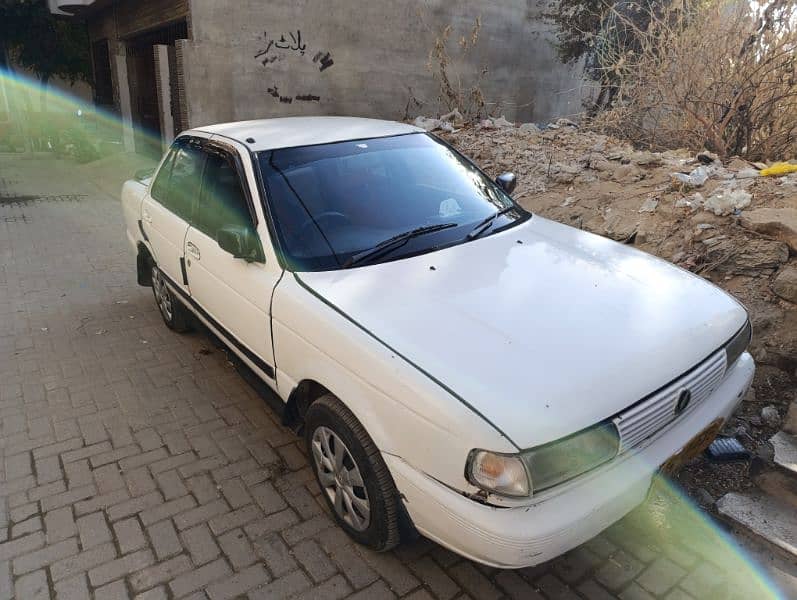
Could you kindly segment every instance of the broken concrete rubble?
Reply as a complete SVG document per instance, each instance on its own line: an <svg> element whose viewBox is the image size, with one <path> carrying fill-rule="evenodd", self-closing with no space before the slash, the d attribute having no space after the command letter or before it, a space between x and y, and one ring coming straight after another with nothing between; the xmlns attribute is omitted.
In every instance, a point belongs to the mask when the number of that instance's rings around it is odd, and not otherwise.
<svg viewBox="0 0 797 600"><path fill-rule="evenodd" d="M780 270L772 283L772 290L781 298L790 302L797 304L797 266L793 265L789 265Z"/></svg>
<svg viewBox="0 0 797 600"><path fill-rule="evenodd" d="M797 254L797 208L773 208L766 207L743 212L740 223L743 227L775 238L786 242L793 253Z"/></svg>
<svg viewBox="0 0 797 600"><path fill-rule="evenodd" d="M772 240L753 238L748 239L740 244L738 238L734 239L727 238L724 242L710 247L706 254L707 263L715 266L716 271L724 274L753 276L772 273L788 261L789 255L789 249L785 243Z"/></svg>
<svg viewBox="0 0 797 600"><path fill-rule="evenodd" d="M429 132L437 131L440 130L450 132L454 132L454 127L450 122L439 119L430 118L419 116L414 120L413 124L417 127L421 128Z"/></svg>

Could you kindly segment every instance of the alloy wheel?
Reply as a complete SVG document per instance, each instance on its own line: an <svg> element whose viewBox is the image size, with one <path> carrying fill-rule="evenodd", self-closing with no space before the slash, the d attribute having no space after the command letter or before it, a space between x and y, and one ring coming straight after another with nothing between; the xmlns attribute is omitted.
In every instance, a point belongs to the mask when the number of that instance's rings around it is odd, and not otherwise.
<svg viewBox="0 0 797 600"><path fill-rule="evenodd" d="M159 269L155 266L152 267L152 278L153 286L157 303L161 312L167 321L171 321L173 317L172 301L171 294Z"/></svg>

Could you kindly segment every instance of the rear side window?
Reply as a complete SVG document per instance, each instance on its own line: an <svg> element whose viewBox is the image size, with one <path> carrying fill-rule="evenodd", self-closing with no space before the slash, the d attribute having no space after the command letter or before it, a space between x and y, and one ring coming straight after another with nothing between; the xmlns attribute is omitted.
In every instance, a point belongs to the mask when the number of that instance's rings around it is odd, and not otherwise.
<svg viewBox="0 0 797 600"><path fill-rule="evenodd" d="M214 153L207 156L207 164L205 168L199 212L195 221L195 226L209 236L216 240L218 230L225 227L235 227L244 228L254 231L252 220L246 197L242 188L240 179L236 170L227 158L219 154Z"/></svg>

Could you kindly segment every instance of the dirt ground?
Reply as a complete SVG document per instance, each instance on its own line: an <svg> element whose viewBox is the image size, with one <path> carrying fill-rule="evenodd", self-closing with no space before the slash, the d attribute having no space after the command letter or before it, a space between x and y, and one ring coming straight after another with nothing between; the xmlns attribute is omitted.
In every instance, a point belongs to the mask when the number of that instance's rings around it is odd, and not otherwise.
<svg viewBox="0 0 797 600"><path fill-rule="evenodd" d="M636 151L626 143L594 133L583 131L564 119L541 130L530 124L516 127L499 120L440 134L445 139L493 176L510 170L519 177L514 197L531 212L629 244L668 260L706 278L734 295L748 308L754 330L751 351L758 365L754 386L722 433L736 436L753 455L772 456L768 439L778 430L797 389L797 291L794 278L797 273L797 230L773 221L766 209L786 209L786 214L797 214L797 173L780 177L760 177L757 166L737 158L721 163L708 153L699 155L683 150L658 153ZM750 462L716 463L699 457L679 472L679 482L695 500L708 507L724 493L752 486L748 473ZM684 182L674 177L674 173L694 174Z"/></svg>

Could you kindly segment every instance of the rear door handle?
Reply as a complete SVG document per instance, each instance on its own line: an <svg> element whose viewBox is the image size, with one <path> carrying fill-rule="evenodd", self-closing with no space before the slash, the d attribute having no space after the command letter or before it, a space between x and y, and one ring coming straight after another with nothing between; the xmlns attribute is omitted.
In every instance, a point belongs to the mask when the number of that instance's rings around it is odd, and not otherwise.
<svg viewBox="0 0 797 600"><path fill-rule="evenodd" d="M191 242L186 242L186 251L190 256L196 260L200 260L200 252L197 246Z"/></svg>
<svg viewBox="0 0 797 600"><path fill-rule="evenodd" d="M145 208L142 212L142 220L148 224L152 224L152 218L148 211Z"/></svg>

